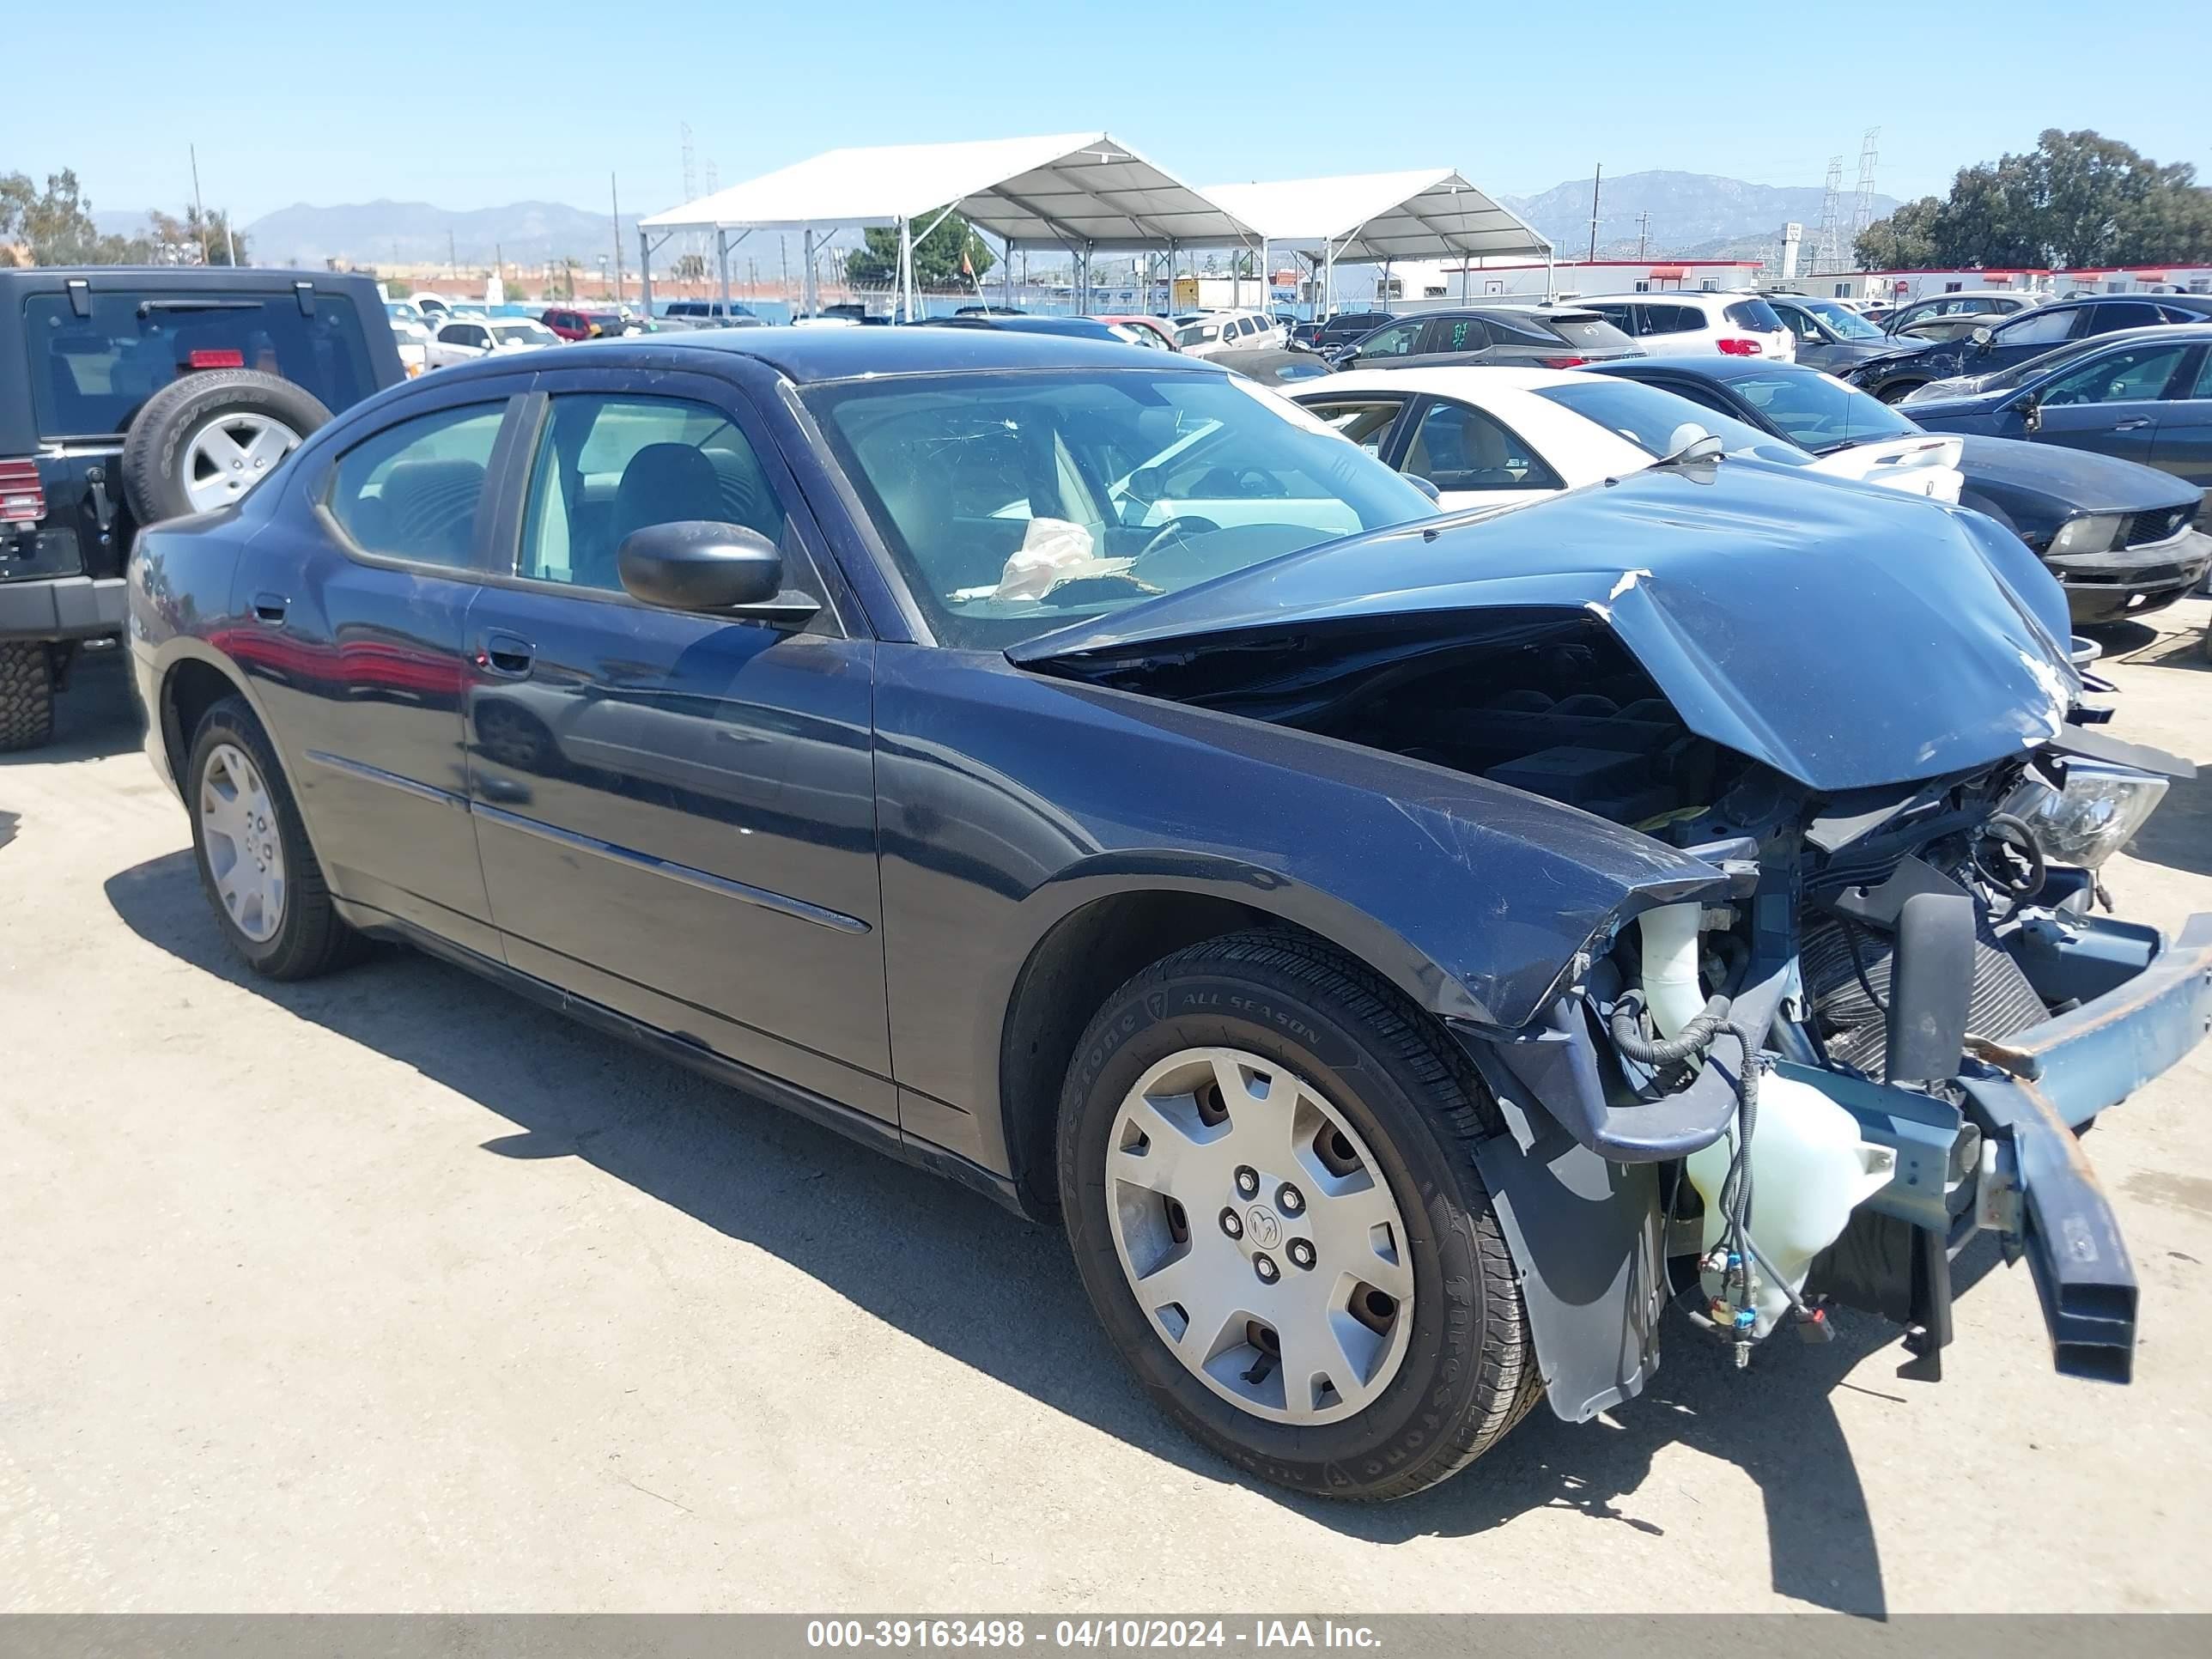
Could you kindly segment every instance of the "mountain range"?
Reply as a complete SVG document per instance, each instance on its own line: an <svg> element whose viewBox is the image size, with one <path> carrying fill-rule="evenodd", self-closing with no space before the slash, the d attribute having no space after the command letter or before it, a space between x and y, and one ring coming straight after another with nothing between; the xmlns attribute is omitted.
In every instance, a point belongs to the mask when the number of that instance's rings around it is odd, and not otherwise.
<svg viewBox="0 0 2212 1659"><path fill-rule="evenodd" d="M568 257L588 267L613 256L616 235L609 216L562 204L538 201L456 211L425 203L378 200L363 204L286 206L239 227L257 260L316 269L332 258L350 265L457 264L465 269L489 267L495 257L526 269ZM1600 194L1597 239L1600 257L1635 257L1641 246L1652 255L1722 258L1765 252L1774 244L1785 221L1802 222L1808 242L1817 235L1825 192L1820 187L1775 187L1717 175L1656 170L1606 179ZM1500 199L1553 242L1562 257L1580 257L1589 246L1591 180L1570 180L1532 196L1501 196ZM143 228L146 215L110 210L94 215L102 231L130 232ZM635 260L635 222L625 216L620 244L626 265ZM1872 205L1877 218L1898 205L1893 198L1876 196ZM765 245L744 253L763 262L776 250ZM1848 196L1838 205L1847 227L1853 204ZM848 234L837 245L857 245L859 237Z"/></svg>

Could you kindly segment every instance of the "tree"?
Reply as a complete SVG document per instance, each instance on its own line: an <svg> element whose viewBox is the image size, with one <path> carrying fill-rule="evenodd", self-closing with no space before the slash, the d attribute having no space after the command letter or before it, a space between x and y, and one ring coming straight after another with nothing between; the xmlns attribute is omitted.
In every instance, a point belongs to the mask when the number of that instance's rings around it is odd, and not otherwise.
<svg viewBox="0 0 2212 1659"><path fill-rule="evenodd" d="M0 242L21 244L27 252L32 264L42 265L138 263L152 257L146 239L102 234L93 220L90 202L84 200L74 171L65 169L46 178L45 191L38 191L28 176L19 173L0 175Z"/></svg>
<svg viewBox="0 0 2212 1659"><path fill-rule="evenodd" d="M1946 199L1922 198L1869 227L1855 246L1861 262L1874 270L1923 265L2031 268L2200 263L2212 258L2212 193L2196 185L2193 167L2185 164L2162 165L2095 131L2050 129L2040 134L2035 149L1960 170Z"/></svg>
<svg viewBox="0 0 2212 1659"><path fill-rule="evenodd" d="M1944 204L1930 195L1901 205L1887 216L1873 222L1854 241L1854 257L1862 269L1873 270L1925 268L1936 263L1934 229Z"/></svg>
<svg viewBox="0 0 2212 1659"><path fill-rule="evenodd" d="M981 235L958 213L947 213L914 248L915 281L921 289L939 289L979 281L996 261ZM896 228L871 228L865 231L865 246L848 254L846 263L847 277L860 283L889 283L896 280L899 235ZM921 216L924 226L933 222L935 214ZM962 269L963 251L968 265Z"/></svg>
<svg viewBox="0 0 2212 1659"><path fill-rule="evenodd" d="M706 262L702 255L695 252L683 254L673 264L673 278L679 283L696 283L703 281L706 276Z"/></svg>

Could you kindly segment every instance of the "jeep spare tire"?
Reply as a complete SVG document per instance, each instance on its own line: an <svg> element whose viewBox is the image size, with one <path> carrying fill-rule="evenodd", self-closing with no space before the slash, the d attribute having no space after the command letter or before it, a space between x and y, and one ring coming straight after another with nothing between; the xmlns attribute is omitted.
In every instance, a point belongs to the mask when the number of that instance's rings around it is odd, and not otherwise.
<svg viewBox="0 0 2212 1659"><path fill-rule="evenodd" d="M120 467L125 500L141 526L226 506L245 498L304 437L331 419L331 411L310 392L277 375L245 368L191 373L156 392L145 404L126 433Z"/></svg>

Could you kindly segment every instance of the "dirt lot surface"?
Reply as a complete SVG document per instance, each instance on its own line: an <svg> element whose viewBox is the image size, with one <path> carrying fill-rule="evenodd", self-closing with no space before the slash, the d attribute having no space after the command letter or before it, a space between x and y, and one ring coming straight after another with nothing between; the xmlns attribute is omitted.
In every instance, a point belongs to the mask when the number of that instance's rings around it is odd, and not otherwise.
<svg viewBox="0 0 2212 1659"><path fill-rule="evenodd" d="M1537 1414L1468 1475L1417 1499L1376 1510L1296 1501L1237 1479L1154 1418L1097 1332L1059 1237L408 952L304 987L255 984L224 953L194 880L183 812L138 754L135 717L112 659L68 695L60 744L0 767L0 1607L9 1610L1298 1609L2212 1609L2212 1047L2108 1116L2086 1144L2120 1211L2142 1283L2142 1340L2130 1389L2056 1377L2027 1273L1972 1254L1942 1384L1901 1380L1895 1332L1859 1317L1826 1349L1778 1342L1744 1377L1681 1325L1646 1396L1580 1429ZM2205 601L2111 635L2124 735L2212 763L2212 668L2199 653ZM2167 926L2212 904L2212 777L2180 786L2108 880L2124 913Z"/></svg>

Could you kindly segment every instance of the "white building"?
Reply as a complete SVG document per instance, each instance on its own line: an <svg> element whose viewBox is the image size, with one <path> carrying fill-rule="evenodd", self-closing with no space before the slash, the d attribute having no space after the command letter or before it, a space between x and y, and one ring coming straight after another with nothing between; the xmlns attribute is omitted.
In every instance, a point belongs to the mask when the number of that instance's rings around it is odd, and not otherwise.
<svg viewBox="0 0 2212 1659"><path fill-rule="evenodd" d="M1895 305L1949 293L1997 290L2049 298L2054 295L2053 271L2041 269L1996 270L1928 270L1850 271L1799 276L1796 285L1811 297L1830 297L1864 302Z"/></svg>
<svg viewBox="0 0 2212 1659"><path fill-rule="evenodd" d="M1604 294L1723 289L1755 287L1763 270L1758 260L1646 258L1636 260L1558 261L1399 262L1361 270L1372 288L1354 289L1352 272L1340 265L1337 276L1340 306L1356 310L1366 303L1412 311L1504 297L1541 301L1548 293L1560 300Z"/></svg>

